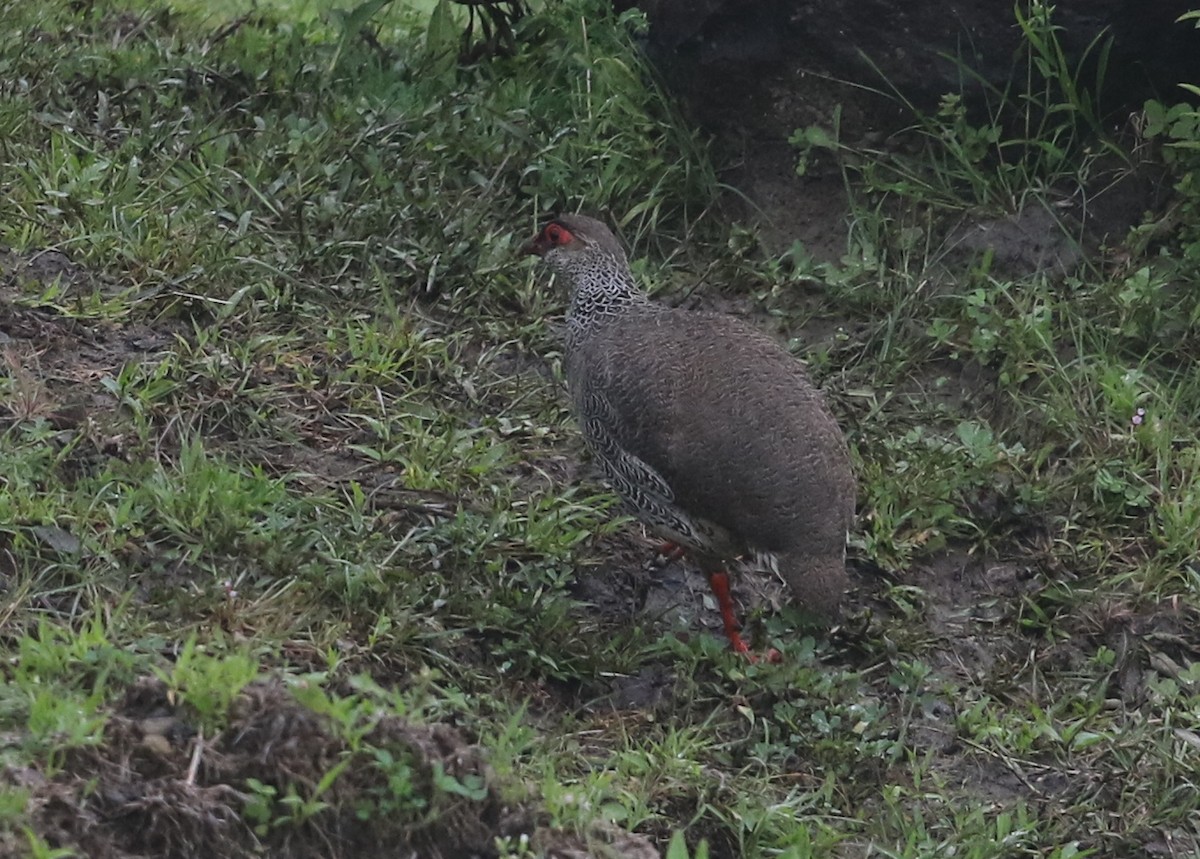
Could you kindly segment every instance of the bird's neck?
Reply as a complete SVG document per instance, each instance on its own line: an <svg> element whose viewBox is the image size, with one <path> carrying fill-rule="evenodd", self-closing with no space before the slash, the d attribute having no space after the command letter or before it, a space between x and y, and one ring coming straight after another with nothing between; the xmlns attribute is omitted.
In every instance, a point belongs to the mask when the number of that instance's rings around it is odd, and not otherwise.
<svg viewBox="0 0 1200 859"><path fill-rule="evenodd" d="M572 287L567 315L568 336L575 339L586 331L613 319L633 308L650 306L649 298L637 285L627 266L611 265L567 273Z"/></svg>

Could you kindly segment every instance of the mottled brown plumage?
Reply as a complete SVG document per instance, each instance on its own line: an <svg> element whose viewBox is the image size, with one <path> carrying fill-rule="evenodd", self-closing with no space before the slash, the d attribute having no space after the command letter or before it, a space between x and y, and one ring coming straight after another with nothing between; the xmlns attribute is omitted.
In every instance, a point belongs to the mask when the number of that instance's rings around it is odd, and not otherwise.
<svg viewBox="0 0 1200 859"><path fill-rule="evenodd" d="M575 215L552 220L524 249L540 255L571 287L565 356L574 406L586 440L618 494L653 529L690 550L708 573L746 552L772 555L796 598L807 608L830 619L836 615L847 584L843 548L854 510L855 486L844 437L820 394L798 362L774 340L736 319L718 314L672 308L651 302L635 283L619 243L600 221Z"/></svg>

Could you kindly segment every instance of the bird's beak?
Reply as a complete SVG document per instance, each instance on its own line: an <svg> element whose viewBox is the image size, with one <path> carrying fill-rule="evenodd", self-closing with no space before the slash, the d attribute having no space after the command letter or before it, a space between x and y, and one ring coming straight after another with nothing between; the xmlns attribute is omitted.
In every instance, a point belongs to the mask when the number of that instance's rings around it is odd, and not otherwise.
<svg viewBox="0 0 1200 859"><path fill-rule="evenodd" d="M540 233L521 245L520 252L523 255L536 255L540 256L545 253L549 246L547 242L543 240Z"/></svg>

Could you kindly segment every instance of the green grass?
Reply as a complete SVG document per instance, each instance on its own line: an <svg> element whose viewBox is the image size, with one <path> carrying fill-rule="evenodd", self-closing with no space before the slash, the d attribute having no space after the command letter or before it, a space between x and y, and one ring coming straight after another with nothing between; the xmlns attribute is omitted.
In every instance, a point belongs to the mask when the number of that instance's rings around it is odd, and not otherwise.
<svg viewBox="0 0 1200 859"><path fill-rule="evenodd" d="M767 259L747 227L720 222L715 169L636 53L637 16L614 20L583 0L537 7L518 25L516 50L458 65L458 28L431 7L385 7L355 23L317 4L198 7L137 2L0 4L0 258L0 853L27 855L375 855L381 842L419 853L543 856L560 838L605 844L633 831L672 856L1123 856L1200 850L1197 801L1200 411L1196 128L1194 109L1150 103L1142 130L1160 149L1095 138L1093 89L1063 57L1041 6L1022 21L1030 56L1024 83L992 94L982 121L948 98L941 113L916 117L907 158L850 150L810 130L797 141L840 158L854 206L842 261L815 267L802 251ZM863 589L843 629L814 638L791 608L758 612L753 631L786 652L783 665L747 665L697 623L635 610L651 550L591 475L565 401L556 325L565 297L516 257L516 246L550 210L580 206L613 220L633 249L639 276L668 298L703 282L737 284L724 298L773 313L790 333L817 318L840 332L809 360L849 435L860 478L860 518L851 542ZM1120 171L1153 157L1177 182L1176 206L1064 274L1003 272L987 255L962 260L943 247L952 216L1044 205L1090 182L1099 151ZM606 583L611 605L579 583Z"/></svg>

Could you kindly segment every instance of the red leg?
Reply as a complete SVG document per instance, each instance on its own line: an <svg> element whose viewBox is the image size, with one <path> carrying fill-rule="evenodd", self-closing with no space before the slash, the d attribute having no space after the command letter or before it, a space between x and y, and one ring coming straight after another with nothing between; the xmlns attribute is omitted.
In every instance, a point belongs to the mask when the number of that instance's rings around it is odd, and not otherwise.
<svg viewBox="0 0 1200 859"><path fill-rule="evenodd" d="M753 658L747 646L741 638L730 593L728 574L724 571L710 572L709 579L710 586L717 601L722 616L725 632L730 641L732 648L735 652L745 654Z"/></svg>
<svg viewBox="0 0 1200 859"><path fill-rule="evenodd" d="M758 663L759 657L752 653L740 636L739 627L735 614L729 586L729 577L725 571L718 571L709 574L710 586L717 600L726 634L729 639L734 652L745 655L751 663ZM783 660L778 650L770 648L765 655L767 663L777 664Z"/></svg>

